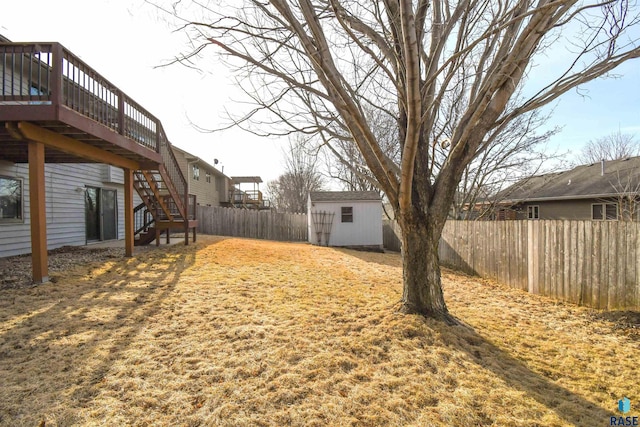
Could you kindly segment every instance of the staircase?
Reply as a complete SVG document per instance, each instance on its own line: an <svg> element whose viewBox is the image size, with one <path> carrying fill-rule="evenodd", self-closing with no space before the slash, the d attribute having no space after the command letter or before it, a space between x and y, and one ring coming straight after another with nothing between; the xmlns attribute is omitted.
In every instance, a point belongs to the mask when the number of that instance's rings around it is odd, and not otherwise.
<svg viewBox="0 0 640 427"><path fill-rule="evenodd" d="M133 186L142 200L141 204L134 209L134 225L135 245L146 245L155 240L158 246L161 233L165 233L169 243L171 231L177 230L184 231L188 240L188 230L193 229L193 237L195 241L195 228L197 224L195 217L195 196L187 194L187 182L180 169L170 144L166 138L163 130L160 126L159 133L159 151L163 159L163 163L152 169L142 169L133 172Z"/></svg>
<svg viewBox="0 0 640 427"><path fill-rule="evenodd" d="M180 169L160 121L107 79L59 43L12 43L0 37L0 76L3 80L0 92L0 159L16 163L31 163L26 141L33 141L47 146L46 158L38 161L49 163L76 163L81 162L106 163L126 170L139 169L134 171L133 185L143 202L134 212L139 222L133 224L140 245L158 238L160 233L181 230L185 231L185 243L188 243L188 231L193 229L195 241L195 196L189 196L187 182ZM46 254L46 235L37 235L34 231L31 245ZM46 259L38 271L34 270L34 277L44 278ZM125 245L130 251L130 241ZM125 188L126 195L131 188Z"/></svg>

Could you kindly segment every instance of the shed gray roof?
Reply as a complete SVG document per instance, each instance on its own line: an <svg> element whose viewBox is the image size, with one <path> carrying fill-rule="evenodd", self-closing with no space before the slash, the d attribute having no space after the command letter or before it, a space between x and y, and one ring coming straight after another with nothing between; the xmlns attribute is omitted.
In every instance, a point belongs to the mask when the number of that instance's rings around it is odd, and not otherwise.
<svg viewBox="0 0 640 427"><path fill-rule="evenodd" d="M381 199L380 195L374 191L322 191L320 192L311 192L310 197L312 202L325 201L380 201Z"/></svg>
<svg viewBox="0 0 640 427"><path fill-rule="evenodd" d="M600 162L586 165L581 165L567 171L537 176L521 181L500 192L497 197L506 201L514 202L521 201L582 199L603 197L624 194L640 194L640 156L624 159L604 162L604 173L602 173L603 166Z"/></svg>

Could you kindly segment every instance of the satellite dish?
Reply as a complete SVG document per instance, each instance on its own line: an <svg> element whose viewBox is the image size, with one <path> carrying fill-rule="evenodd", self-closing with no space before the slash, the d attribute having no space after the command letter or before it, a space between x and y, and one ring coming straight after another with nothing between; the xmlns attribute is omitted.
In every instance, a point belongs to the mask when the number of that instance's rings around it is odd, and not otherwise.
<svg viewBox="0 0 640 427"><path fill-rule="evenodd" d="M218 159L214 159L214 165L217 165L219 163Z"/></svg>

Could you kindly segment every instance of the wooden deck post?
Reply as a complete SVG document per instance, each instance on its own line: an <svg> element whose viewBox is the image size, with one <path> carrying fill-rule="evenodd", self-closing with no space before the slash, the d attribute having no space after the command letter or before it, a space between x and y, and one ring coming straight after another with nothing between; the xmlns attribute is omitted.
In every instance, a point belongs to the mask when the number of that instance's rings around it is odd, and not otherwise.
<svg viewBox="0 0 640 427"><path fill-rule="evenodd" d="M125 257L133 257L134 241L134 226L133 209L133 170L125 168L124 171L124 179L125 195L124 208L125 230Z"/></svg>
<svg viewBox="0 0 640 427"><path fill-rule="evenodd" d="M189 219L190 215L189 208L189 195L188 190L189 192L188 185L186 189L185 187L184 200L184 212L185 214L183 219L184 223L184 244L187 245L189 244Z"/></svg>
<svg viewBox="0 0 640 427"><path fill-rule="evenodd" d="M48 263L47 244L46 221L45 180L44 168L45 166L45 147L42 143L30 141L28 145L30 216L32 263L32 274L34 283L43 283L48 282Z"/></svg>

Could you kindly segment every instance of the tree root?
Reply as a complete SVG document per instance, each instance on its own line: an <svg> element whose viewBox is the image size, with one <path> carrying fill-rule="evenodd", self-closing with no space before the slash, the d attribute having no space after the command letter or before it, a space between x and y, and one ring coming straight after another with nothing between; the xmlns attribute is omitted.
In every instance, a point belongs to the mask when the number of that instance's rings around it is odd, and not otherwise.
<svg viewBox="0 0 640 427"><path fill-rule="evenodd" d="M463 322L462 322L452 315L446 310L431 310L425 311L416 309L416 307L405 302L401 303L398 312L405 314L413 314L422 316L426 318L432 319L443 322L449 326L465 326Z"/></svg>

